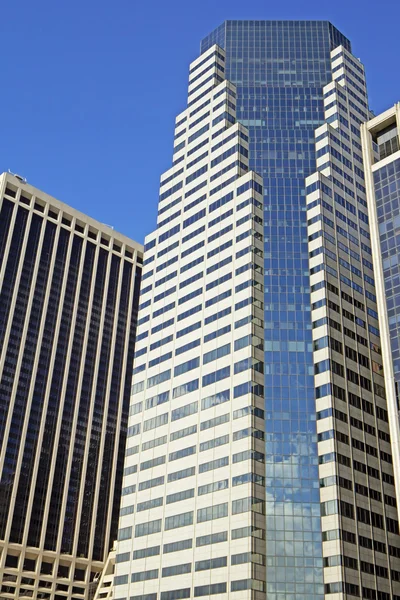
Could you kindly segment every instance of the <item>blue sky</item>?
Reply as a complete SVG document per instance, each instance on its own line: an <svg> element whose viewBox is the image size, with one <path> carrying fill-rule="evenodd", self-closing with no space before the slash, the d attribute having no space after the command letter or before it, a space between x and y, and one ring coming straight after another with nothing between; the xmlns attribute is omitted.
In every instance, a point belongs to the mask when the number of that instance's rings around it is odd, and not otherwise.
<svg viewBox="0 0 400 600"><path fill-rule="evenodd" d="M174 116L185 108L188 64L198 56L200 40L226 19L328 19L352 41L353 51L366 65L371 109L378 113L400 100L400 39L398 35L400 4L397 0L338 0L323 2L319 0L287 0L283 2L228 0L113 0L69 0L65 2L50 0L15 0L3 3L0 28L2 43L2 69L0 171L9 169L26 177L31 184L139 241L155 227L159 177L171 164Z"/></svg>

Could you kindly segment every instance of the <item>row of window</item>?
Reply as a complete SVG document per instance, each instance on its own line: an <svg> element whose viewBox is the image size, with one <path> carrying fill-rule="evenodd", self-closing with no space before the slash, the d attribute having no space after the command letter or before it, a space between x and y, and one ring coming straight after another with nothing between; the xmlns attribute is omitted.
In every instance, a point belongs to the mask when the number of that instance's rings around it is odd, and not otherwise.
<svg viewBox="0 0 400 600"><path fill-rule="evenodd" d="M183 221L183 230L204 217L207 211L203 209L202 210ZM244 223L252 219L254 223L262 225L262 219L256 215L250 214L244 218L240 219L236 222L236 227L240 227ZM233 215L233 210L230 210L207 223L208 229ZM168 231L159 236L159 242L163 241L176 234L181 230L180 223ZM253 199L248 199L236 207L237 212L251 203L260 209L261 203ZM201 229L198 229L182 238L182 244L188 241L206 230L204 225ZM222 198L215 203L212 204L208 207L210 212L222 205ZM168 252L179 246L179 242L175 242L173 245L168 247ZM157 272L169 266L167 263L163 263L157 268ZM152 289L151 286L141 290L141 296ZM185 251L181 254L181 258L183 258L195 250ZM232 192L223 198L227 201L232 200ZM223 234L209 237L208 241L209 243L218 237ZM154 273L151 271L145 274L144 279L149 277ZM171 264L177 260L177 257L171 257ZM149 264L150 260L146 258L146 264ZM152 247L155 247L155 240L153 240ZM174 219L180 213L176 213L173 217ZM230 226L231 231L234 226ZM161 256L159 252L157 256Z"/></svg>
<svg viewBox="0 0 400 600"><path fill-rule="evenodd" d="M176 335L177 339L201 328L201 320L178 331ZM206 308L232 295L232 291L228 290L205 302ZM249 280L235 287L235 291L238 292L251 286L262 291L262 285L253 280ZM231 325L225 327L204 336L204 344L212 339L230 331ZM196 340L176 349L174 354L178 355L199 345L201 340ZM251 321L262 327L263 325L261 321L258 323L256 318L249 316L245 318L235 322L234 327L236 329ZM149 346L151 351L173 340L173 335L169 335L153 343ZM201 288L179 299L178 304L189 301L203 293L203 289ZM174 324L174 319L172 318L152 328L150 332L154 333L160 331ZM239 310L251 303L256 307L258 301L254 298L250 298L235 304L235 310ZM222 317L222 311L206 318L206 325ZM132 388L134 394L144 389L144 383L142 382ZM139 333L136 339L139 341L148 337L148 331ZM228 275L215 281L222 283L231 279L233 275L229 274ZM147 352L147 349L141 349L135 357L141 356ZM164 354L156 360L152 366L162 361ZM144 370L144 366L138 366L136 372L140 372ZM200 311L189 309L188 313L193 310L192 315ZM213 282L211 288L216 287L218 283ZM142 324L150 319L140 320Z"/></svg>

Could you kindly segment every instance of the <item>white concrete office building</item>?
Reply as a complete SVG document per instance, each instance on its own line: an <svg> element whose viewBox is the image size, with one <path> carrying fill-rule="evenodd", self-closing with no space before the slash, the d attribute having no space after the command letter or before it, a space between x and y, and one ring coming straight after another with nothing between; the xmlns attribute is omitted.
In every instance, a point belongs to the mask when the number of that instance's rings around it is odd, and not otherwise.
<svg viewBox="0 0 400 600"><path fill-rule="evenodd" d="M114 599L169 600L207 596L225 597L236 590L240 598L265 598L265 528L263 370L263 306L262 179L248 168L248 139L246 129L235 121L235 87L224 79L224 52L215 45L190 65L188 108L176 118L173 166L161 178L157 230L146 238L136 346L114 582Z"/></svg>
<svg viewBox="0 0 400 600"><path fill-rule="evenodd" d="M316 412L318 443L325 595L333 599L358 597L375 600L400 599L400 543L394 471L396 464L390 420L390 404L385 391L381 322L378 318L377 297L379 293L378 269L372 251L375 233L368 210L361 139L360 125L370 117L363 64L341 45L331 53L333 80L324 89L325 123L315 132L317 169L306 181L313 345L315 372Z"/></svg>

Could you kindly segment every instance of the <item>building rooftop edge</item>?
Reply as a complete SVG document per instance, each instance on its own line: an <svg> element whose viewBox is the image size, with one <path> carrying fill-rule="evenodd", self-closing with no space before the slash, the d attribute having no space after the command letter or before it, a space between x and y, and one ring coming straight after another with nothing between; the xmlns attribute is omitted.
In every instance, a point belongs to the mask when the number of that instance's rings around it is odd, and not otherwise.
<svg viewBox="0 0 400 600"><path fill-rule="evenodd" d="M0 179L4 178L13 185L25 190L29 193L42 199L48 203L53 205L59 209L69 213L79 219L86 222L90 225L107 234L134 248L139 252L143 253L144 249L143 245L137 242L131 238L117 231L110 226L97 220L65 203L57 199L36 187L28 183L23 181L11 173L7 172L2 172L0 175Z"/></svg>

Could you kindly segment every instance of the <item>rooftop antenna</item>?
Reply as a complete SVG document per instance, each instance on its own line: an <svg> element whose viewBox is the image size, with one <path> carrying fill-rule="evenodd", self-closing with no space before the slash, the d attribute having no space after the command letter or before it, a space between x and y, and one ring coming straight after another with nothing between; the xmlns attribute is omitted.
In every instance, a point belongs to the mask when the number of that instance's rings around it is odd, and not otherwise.
<svg viewBox="0 0 400 600"><path fill-rule="evenodd" d="M27 183L27 179L24 177L16 173L14 173L9 169L8 168L8 173L13 176L17 178L21 182L26 184Z"/></svg>

